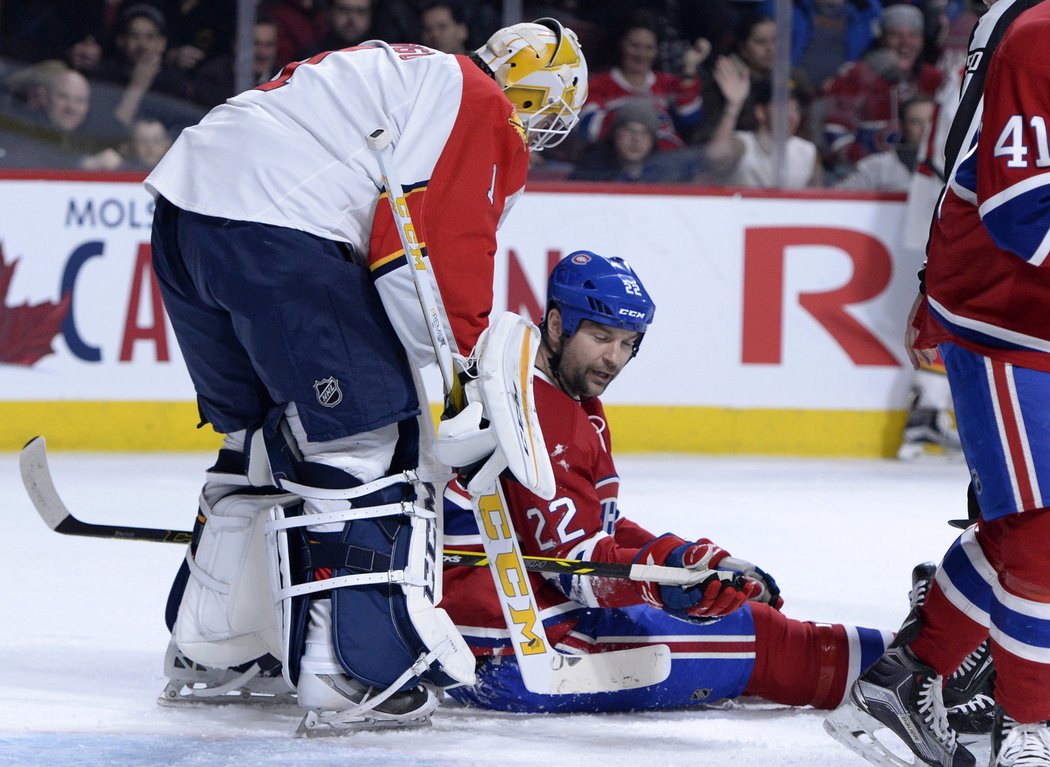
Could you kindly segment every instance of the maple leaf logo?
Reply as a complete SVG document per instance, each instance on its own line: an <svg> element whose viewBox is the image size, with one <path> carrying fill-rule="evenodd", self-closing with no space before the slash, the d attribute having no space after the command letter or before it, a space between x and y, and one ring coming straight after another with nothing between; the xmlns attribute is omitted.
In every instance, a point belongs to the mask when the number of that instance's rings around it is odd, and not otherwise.
<svg viewBox="0 0 1050 767"><path fill-rule="evenodd" d="M68 293L57 303L49 301L31 305L27 302L19 306L7 306L7 295L18 261L14 258L10 264L5 259L2 246L0 246L0 363L27 366L32 366L43 357L53 353L52 341L59 332L71 305L72 294Z"/></svg>

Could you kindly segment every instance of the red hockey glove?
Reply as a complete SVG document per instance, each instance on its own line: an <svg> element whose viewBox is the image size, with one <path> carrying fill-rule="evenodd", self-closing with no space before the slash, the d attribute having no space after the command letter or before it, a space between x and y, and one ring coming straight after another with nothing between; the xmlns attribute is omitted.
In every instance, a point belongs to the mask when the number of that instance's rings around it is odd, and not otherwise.
<svg viewBox="0 0 1050 767"><path fill-rule="evenodd" d="M747 561L734 557L728 556L720 560L718 568L720 572L724 570L742 575L753 581L759 586L759 591L750 599L767 604L775 609L780 610L784 603L779 587L773 577L757 566Z"/></svg>
<svg viewBox="0 0 1050 767"><path fill-rule="evenodd" d="M706 538L689 544L674 536L666 535L655 540L640 551L635 561L647 564L659 564L686 568L698 572L696 585L676 586L644 582L639 584L639 592L646 602L678 617L715 618L724 616L738 609L749 599L759 592L760 586L749 578L732 571L716 569L730 554Z"/></svg>

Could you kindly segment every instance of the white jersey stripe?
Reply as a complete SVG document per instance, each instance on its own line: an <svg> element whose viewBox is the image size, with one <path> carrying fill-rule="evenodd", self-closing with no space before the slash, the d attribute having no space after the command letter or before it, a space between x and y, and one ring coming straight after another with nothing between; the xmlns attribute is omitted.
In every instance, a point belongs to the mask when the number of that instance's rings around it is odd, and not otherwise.
<svg viewBox="0 0 1050 767"><path fill-rule="evenodd" d="M1030 491L1037 508L1042 508L1043 504L1041 495L1041 491L1036 473L1030 444L1016 389L1016 384L1014 374L1014 366L1006 363L1005 368L1010 401L1018 430L1018 436L1029 480Z"/></svg>
<svg viewBox="0 0 1050 767"><path fill-rule="evenodd" d="M994 362L989 358L983 358L1000 441L1005 458L1004 462L1008 472L1016 510L1021 510L1023 506L1018 481L1002 412L1002 401L1004 393L999 391L994 376ZM1013 407L1007 398L1007 404Z"/></svg>

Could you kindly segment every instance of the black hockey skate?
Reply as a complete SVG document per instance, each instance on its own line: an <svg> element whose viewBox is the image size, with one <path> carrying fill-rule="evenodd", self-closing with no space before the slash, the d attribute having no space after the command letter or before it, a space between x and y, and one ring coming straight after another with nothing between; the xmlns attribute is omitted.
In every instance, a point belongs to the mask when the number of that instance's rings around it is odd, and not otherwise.
<svg viewBox="0 0 1050 767"><path fill-rule="evenodd" d="M913 405L902 435L902 440L897 455L899 460L909 461L926 458L954 458L961 455L961 444L953 417L949 411L928 407L917 407Z"/></svg>
<svg viewBox="0 0 1050 767"><path fill-rule="evenodd" d="M854 684L847 702L825 720L825 728L831 736L872 763L886 767L913 767L924 764L940 767L975 767L976 761L972 753L958 742L956 733L949 726L941 694L941 678L933 669L918 661L906 646L891 648ZM909 761L897 754L875 735L880 730L889 731L907 746L915 757Z"/></svg>
<svg viewBox="0 0 1050 767"><path fill-rule="evenodd" d="M1020 724L1007 715L1003 709L997 706L994 713L991 740L991 759L990 767L1044 767L1050 764L1050 730L1046 721L1033 724Z"/></svg>
<svg viewBox="0 0 1050 767"><path fill-rule="evenodd" d="M952 728L962 735L986 735L992 731L995 706L993 691L995 675L990 652L989 642L986 640L967 656L956 671L946 681L943 691L943 698L947 711L948 721Z"/></svg>
<svg viewBox="0 0 1050 767"><path fill-rule="evenodd" d="M988 734L991 730L994 707L994 671L987 639L968 655L953 674L947 679L943 691L943 699L947 712L948 721L952 729L967 736ZM919 625L919 611L932 585L936 570L934 563L926 562L918 565L913 569L912 578L913 585L909 595L911 611L898 635L904 642L912 641Z"/></svg>

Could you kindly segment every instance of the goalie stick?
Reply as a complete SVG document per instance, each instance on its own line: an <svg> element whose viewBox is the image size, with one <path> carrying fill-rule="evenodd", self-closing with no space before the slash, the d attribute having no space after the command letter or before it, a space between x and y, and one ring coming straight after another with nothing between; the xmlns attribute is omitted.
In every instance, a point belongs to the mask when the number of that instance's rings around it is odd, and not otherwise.
<svg viewBox="0 0 1050 767"><path fill-rule="evenodd" d="M22 450L20 456L20 470L24 486L37 512L51 530L70 536L182 544L190 543L192 535L191 531L84 522L70 512L55 487L48 463L45 438L39 436L32 439ZM549 557L523 556L524 568L531 572L565 574L647 581L670 585L692 586L706 575L706 571L697 572L682 568L652 565L638 565ZM488 555L479 552L450 549L443 549L443 561L451 565L486 567L490 565Z"/></svg>

